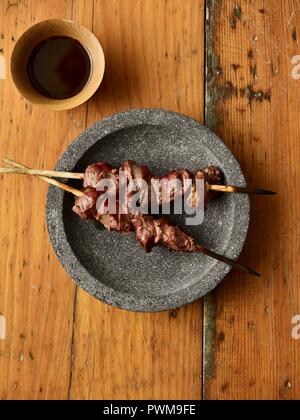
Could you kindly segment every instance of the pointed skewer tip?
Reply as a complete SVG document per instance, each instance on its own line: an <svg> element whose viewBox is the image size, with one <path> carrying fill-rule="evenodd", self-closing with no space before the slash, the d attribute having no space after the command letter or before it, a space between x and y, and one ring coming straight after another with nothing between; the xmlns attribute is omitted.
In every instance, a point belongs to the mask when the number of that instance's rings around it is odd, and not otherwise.
<svg viewBox="0 0 300 420"><path fill-rule="evenodd" d="M261 274L252 269L248 267L247 267L249 271L249 274L259 277L261 277Z"/></svg>
<svg viewBox="0 0 300 420"><path fill-rule="evenodd" d="M261 195L276 195L276 192L267 190L259 189L257 189L255 190L256 194Z"/></svg>

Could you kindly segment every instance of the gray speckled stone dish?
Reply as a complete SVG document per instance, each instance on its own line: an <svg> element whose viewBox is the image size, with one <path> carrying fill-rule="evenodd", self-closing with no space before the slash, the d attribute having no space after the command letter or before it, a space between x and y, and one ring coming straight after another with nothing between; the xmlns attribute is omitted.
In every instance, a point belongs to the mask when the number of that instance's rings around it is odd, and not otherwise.
<svg viewBox="0 0 300 420"><path fill-rule="evenodd" d="M106 232L98 222L82 220L72 212L73 196L51 186L47 197L47 221L51 242L62 265L79 286L100 300L118 307L134 311L160 311L182 306L201 297L213 289L224 277L230 271L230 267L202 254L188 254L172 252L162 247L156 247L151 254L145 254L139 243L135 241L134 236ZM188 117L163 110L140 109L114 115L99 122L85 132L74 141L61 158L56 168L58 170L83 172L89 163L105 160L116 166L128 158L147 165L156 174L161 175L173 169L185 168L194 171L210 164L220 167L224 174L226 183L245 187L245 180L238 163L226 146L213 132ZM248 229L249 221L249 199L247 195L237 194L221 194L214 201L210 202L205 214L205 222L200 226L188 226L184 228L195 237L200 243L217 252L236 259L242 250ZM180 216L172 216L177 223L184 224L184 218ZM79 189L82 185L80 181L73 181L69 183Z"/></svg>

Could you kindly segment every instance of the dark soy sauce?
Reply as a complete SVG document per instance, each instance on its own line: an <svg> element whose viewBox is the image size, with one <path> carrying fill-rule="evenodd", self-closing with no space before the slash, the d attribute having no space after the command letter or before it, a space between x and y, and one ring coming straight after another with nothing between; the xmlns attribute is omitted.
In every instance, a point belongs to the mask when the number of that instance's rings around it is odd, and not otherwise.
<svg viewBox="0 0 300 420"><path fill-rule="evenodd" d="M91 72L91 60L88 51L76 40L72 38L64 36L55 36L47 39L41 42L35 47L30 56L27 67L27 71L30 82L35 89L41 94L49 98L61 100L73 97L83 89L89 80Z"/></svg>

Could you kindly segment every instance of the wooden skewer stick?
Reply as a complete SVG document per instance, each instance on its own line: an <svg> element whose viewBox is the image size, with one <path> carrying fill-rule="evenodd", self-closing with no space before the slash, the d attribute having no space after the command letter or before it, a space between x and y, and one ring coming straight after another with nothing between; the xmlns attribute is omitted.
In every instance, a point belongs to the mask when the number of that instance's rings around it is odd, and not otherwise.
<svg viewBox="0 0 300 420"><path fill-rule="evenodd" d="M215 185L207 184L207 188L211 191L221 192L228 193L243 193L247 194L268 195L274 195L277 193L275 192L261 189L251 188L245 188L233 186Z"/></svg>
<svg viewBox="0 0 300 420"><path fill-rule="evenodd" d="M241 270L249 274L261 277L261 275L257 272L251 268L247 266L241 264L226 257L216 253L200 245L197 245L197 249L199 252L209 256L215 259L233 267Z"/></svg>
<svg viewBox="0 0 300 420"><path fill-rule="evenodd" d="M0 173L25 174L29 174L39 176L44 176L57 178L78 179L84 179L84 173L66 172L52 171L48 170L30 169L19 165L18 167L12 168L0 168ZM229 193L243 193L247 194L268 195L272 195L276 194L275 192L261 189L251 188L244 188L233 186L207 184L207 189L211 191ZM2 159L8 163L13 163L8 159Z"/></svg>
<svg viewBox="0 0 300 420"><path fill-rule="evenodd" d="M45 170L33 169L25 169L27 170L20 168L0 168L0 175L1 173L22 174L27 174L41 176L54 177L58 178L77 179L84 179L84 174L80 173L70 172L62 172Z"/></svg>
<svg viewBox="0 0 300 420"><path fill-rule="evenodd" d="M75 195L76 196L81 197L85 194L83 192L76 189L60 182L52 178L50 178L45 176L35 175L37 176L41 179L57 187L62 189ZM15 167L20 168L27 172L27 174L30 174L30 169L25 166L18 163L10 159L4 157L3 161L8 164Z"/></svg>
<svg viewBox="0 0 300 420"><path fill-rule="evenodd" d="M204 254L209 256L221 262L223 262L233 267L243 271L251 275L260 276L256 271L235 261L223 256L216 253L200 245L197 245L197 251ZM74 188L68 186L64 184L50 178L43 176L37 176L41 179L47 182L75 195L76 196L80 197L84 195L84 193ZM12 166L24 169L24 171L27 171L27 174L31 174L30 169L10 159L5 158L3 161Z"/></svg>

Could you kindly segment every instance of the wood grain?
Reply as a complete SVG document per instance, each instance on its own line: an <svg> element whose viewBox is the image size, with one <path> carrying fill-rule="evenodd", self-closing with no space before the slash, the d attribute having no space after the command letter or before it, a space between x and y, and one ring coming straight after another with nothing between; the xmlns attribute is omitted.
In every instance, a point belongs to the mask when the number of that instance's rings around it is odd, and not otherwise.
<svg viewBox="0 0 300 420"><path fill-rule="evenodd" d="M140 0L136 1L126 0L95 0L94 11L94 32L103 46L106 58L106 74L98 94L89 102L88 125L107 115L132 108L145 107L165 108L190 115L203 121L203 105L204 35L203 26L204 18L203 1L193 0L182 1L178 0ZM152 399L177 398L187 399L201 399L201 303L196 303L180 310L156 314L133 314L109 307L93 299L82 290L78 290L76 310L75 333L71 390L70 395L72 399L114 399L123 398Z"/></svg>
<svg viewBox="0 0 300 420"><path fill-rule="evenodd" d="M7 340L0 340L0 399L34 399L157 398L201 399L201 303L196 303L180 310L158 314L134 314L115 309L102 304L75 287L58 263L50 246L46 232L44 208L47 188L40 180L10 175L0 175L1 254L0 267L0 313L7 321ZM3 0L0 5L0 27L4 37L0 44L8 61L15 41L27 27L38 21L52 17L74 19L94 31L104 48L107 64L105 79L99 91L89 103L72 111L58 113L41 110L28 104L15 90L10 77L4 81L0 80L0 157L8 156L31 167L52 168L69 143L88 125L112 113L142 106L165 108L185 113L203 121L204 111L203 89L204 53L204 0L137 0L72 0L25 0L14 2Z"/></svg>
<svg viewBox="0 0 300 420"><path fill-rule="evenodd" d="M209 368L206 372L204 395L208 399L300 399L300 343L291 338L292 317L300 312L299 270L300 234L299 216L300 206L298 195L300 184L300 169L299 165L300 147L299 139L300 81L292 78L292 57L300 53L300 45L297 32L300 27L300 5L298 1L229 0L225 1L208 1L206 123L220 135L238 158L250 185L278 191L276 197L251 197L251 227L243 259L263 274L262 279L256 280L237 272L231 274L206 302L205 311L208 317L215 311L216 316L212 326L216 331L214 337L210 338Z"/></svg>
<svg viewBox="0 0 300 420"><path fill-rule="evenodd" d="M59 265L49 243L45 222L45 204L47 185L36 179L10 175L0 177L0 219L1 256L0 265L0 312L6 319L6 340L0 340L0 399L64 399L68 397L70 375L75 286ZM85 128L86 116L86 105L73 111L57 113L44 111L30 105L18 94L8 73L8 78L0 81L0 111L1 115L0 136L0 157L8 156L30 166L45 168L52 168L60 155L71 141ZM66 0L41 2L36 0L14 2L2 0L0 6L0 31L4 37L1 42L5 57L8 63L15 41L27 27L38 21L51 17L62 17L70 19L75 16L78 21L91 26L93 11L87 7L83 15L83 2Z"/></svg>

